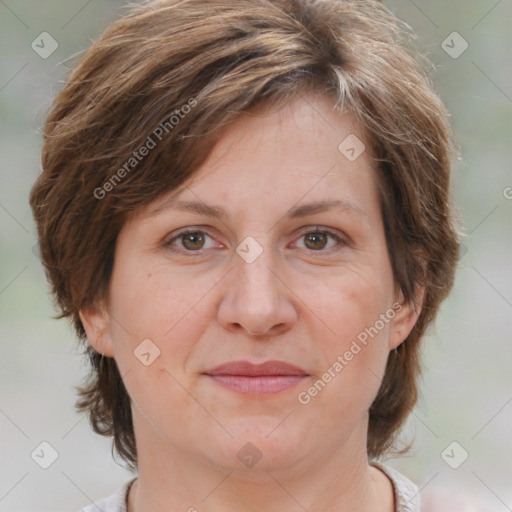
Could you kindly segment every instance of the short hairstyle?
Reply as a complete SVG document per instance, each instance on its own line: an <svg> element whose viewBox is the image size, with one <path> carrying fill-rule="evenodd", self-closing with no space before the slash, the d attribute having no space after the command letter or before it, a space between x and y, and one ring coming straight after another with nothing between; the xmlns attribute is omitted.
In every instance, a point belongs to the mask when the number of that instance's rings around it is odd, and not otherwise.
<svg viewBox="0 0 512 512"><path fill-rule="evenodd" d="M89 344L78 311L106 297L111 275L117 236L130 213L177 188L199 168L219 139L223 127L256 107L281 106L312 92L331 97L334 110L351 113L370 144L375 160L387 243L395 282L408 302L414 301L417 286L425 286L421 314L407 339L389 354L384 378L369 412L368 458L378 458L396 446L396 437L417 400L421 339L453 284L459 249L457 228L451 203L450 167L454 149L448 114L433 87L428 60L413 48L414 37L407 26L376 0L153 0L140 4L112 24L85 53L53 103L43 129L42 170L31 192L30 203L38 230L40 254L61 317L70 317L92 367L87 384L78 389L77 410L88 413L94 432L113 437L113 447L131 469L137 468L137 454L129 398L114 359L101 356Z"/></svg>

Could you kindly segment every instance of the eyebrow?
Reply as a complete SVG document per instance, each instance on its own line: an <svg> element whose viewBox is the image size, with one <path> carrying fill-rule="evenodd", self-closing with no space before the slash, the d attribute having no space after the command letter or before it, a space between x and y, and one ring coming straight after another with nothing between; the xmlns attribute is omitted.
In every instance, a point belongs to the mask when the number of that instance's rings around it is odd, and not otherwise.
<svg viewBox="0 0 512 512"><path fill-rule="evenodd" d="M334 209L353 212L363 217L368 218L368 214L358 206L350 201L337 199L339 200L324 200L312 202L292 207L284 216L290 219L296 219ZM220 220L225 220L228 216L227 212L221 207L214 205L209 205L203 202L197 201L192 201L174 200L172 199L149 212L148 217L169 209L189 212Z"/></svg>

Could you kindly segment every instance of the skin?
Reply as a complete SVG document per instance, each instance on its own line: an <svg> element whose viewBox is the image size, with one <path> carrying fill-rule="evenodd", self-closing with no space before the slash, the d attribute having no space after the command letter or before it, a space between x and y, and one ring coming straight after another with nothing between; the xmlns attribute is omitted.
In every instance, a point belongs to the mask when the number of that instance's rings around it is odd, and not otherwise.
<svg viewBox="0 0 512 512"><path fill-rule="evenodd" d="M350 347L353 340L403 298L395 286L387 249L375 172L369 147L352 163L337 148L349 134L364 137L349 115L334 111L329 97L309 95L281 109L240 118L226 130L209 158L177 193L177 199L218 205L227 211L223 220L172 208L169 194L138 210L125 224L118 237L108 299L80 311L90 342L97 351L115 358L131 399L139 462L139 478L130 490L128 512L169 511L269 511L393 511L392 485L384 474L368 464L366 445L369 408L377 393L389 351L401 344L415 324L419 310L406 303L306 406L297 401L299 393L308 389ZM281 360L305 369L309 376L292 389L262 397L244 396L218 385L201 372L232 360L264 361ZM285 216L290 208L311 202L334 199L352 203L353 208L331 209L292 220ZM150 339L160 349L160 356L146 367L133 354L143 339ZM264 252L249 264L234 251L248 235L254 238ZM248 441L256 447L262 458L252 467L244 466L236 455ZM189 227L204 234L202 238L177 237L178 231ZM341 238L313 236L325 228Z"/></svg>

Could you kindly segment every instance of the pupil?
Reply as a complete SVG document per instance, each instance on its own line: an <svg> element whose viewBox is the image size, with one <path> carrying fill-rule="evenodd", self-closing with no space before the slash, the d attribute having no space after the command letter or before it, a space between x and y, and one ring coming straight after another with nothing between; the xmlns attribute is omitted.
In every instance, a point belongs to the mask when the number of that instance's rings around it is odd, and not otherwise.
<svg viewBox="0 0 512 512"><path fill-rule="evenodd" d="M307 235L306 240L308 241L312 241L313 243L313 249L317 249L325 247L327 236L326 234L318 233L313 233L315 234L311 234ZM321 242L320 247L318 244L314 244L319 241ZM306 244L307 246L307 241Z"/></svg>
<svg viewBox="0 0 512 512"><path fill-rule="evenodd" d="M204 241L204 236L200 233L188 233L190 234L186 234L183 240L184 244L185 247L191 249L198 249Z"/></svg>
<svg viewBox="0 0 512 512"><path fill-rule="evenodd" d="M185 235L183 240L185 248L194 249L198 249L204 242L204 236L200 233L190 233ZM307 235L306 240L306 244L307 246L309 241L313 247L309 247L315 249L320 249L326 246L327 239L327 235L320 233L314 233Z"/></svg>

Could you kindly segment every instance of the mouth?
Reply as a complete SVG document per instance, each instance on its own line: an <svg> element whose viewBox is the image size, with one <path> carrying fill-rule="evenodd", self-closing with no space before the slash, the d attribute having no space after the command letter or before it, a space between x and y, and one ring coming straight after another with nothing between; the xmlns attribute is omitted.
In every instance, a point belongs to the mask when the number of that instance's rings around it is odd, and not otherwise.
<svg viewBox="0 0 512 512"><path fill-rule="evenodd" d="M281 361L270 361L260 364L253 364L246 361L233 361L219 366L203 373L215 383L236 392L246 395L265 395L278 393L292 388L296 386L309 376L305 370Z"/></svg>

